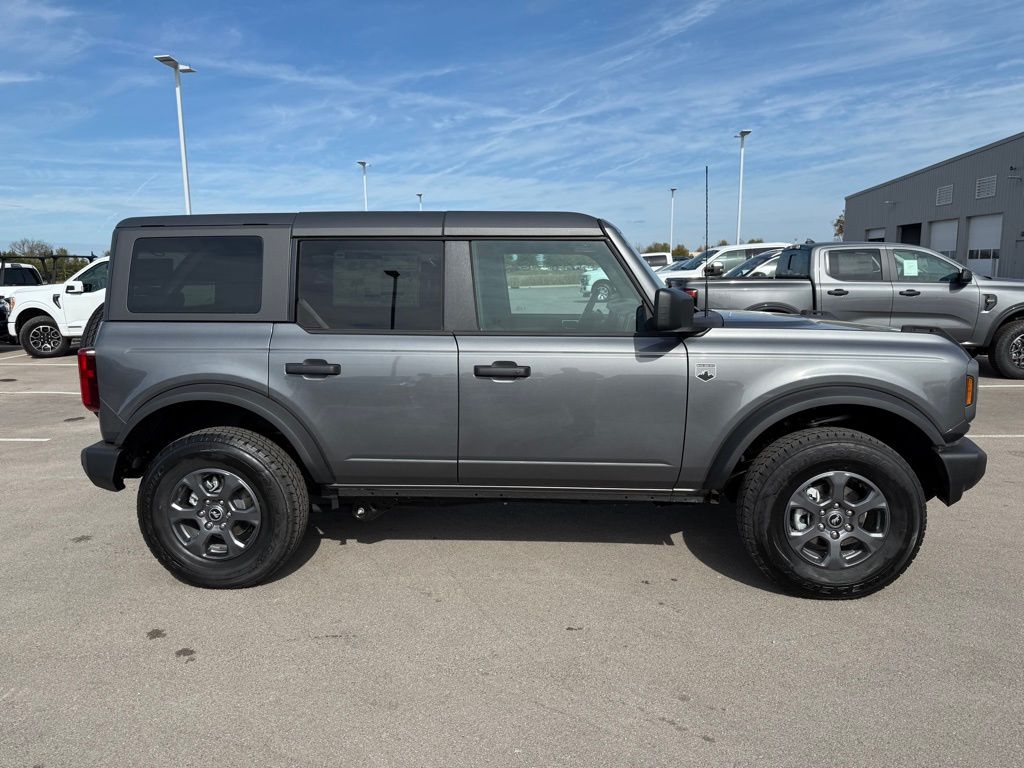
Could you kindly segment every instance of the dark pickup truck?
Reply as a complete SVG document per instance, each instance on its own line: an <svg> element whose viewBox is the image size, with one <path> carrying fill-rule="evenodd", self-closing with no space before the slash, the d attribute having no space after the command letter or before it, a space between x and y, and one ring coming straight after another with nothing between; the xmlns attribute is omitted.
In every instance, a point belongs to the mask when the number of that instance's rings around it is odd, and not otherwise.
<svg viewBox="0 0 1024 768"><path fill-rule="evenodd" d="M789 314L824 313L835 319L891 328L918 326L941 329L971 352L987 354L997 372L1007 378L1024 379L1024 281L978 276L951 259L920 246L882 243L810 243L789 247L782 252L774 278L756 279L747 278L706 281L696 278L668 278L667 286L685 289L700 307L715 309L755 310Z"/></svg>

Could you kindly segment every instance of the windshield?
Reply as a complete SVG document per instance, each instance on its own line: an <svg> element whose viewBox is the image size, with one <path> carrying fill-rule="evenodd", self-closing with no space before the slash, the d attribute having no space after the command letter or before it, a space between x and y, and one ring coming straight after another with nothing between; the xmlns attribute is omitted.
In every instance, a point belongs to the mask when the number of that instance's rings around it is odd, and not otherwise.
<svg viewBox="0 0 1024 768"><path fill-rule="evenodd" d="M718 249L709 249L683 263L678 269L695 269L699 267L708 259L714 256L718 251Z"/></svg>
<svg viewBox="0 0 1024 768"><path fill-rule="evenodd" d="M726 272L723 277L735 278L747 276L770 260L774 259L778 255L778 251L774 250L754 257Z"/></svg>

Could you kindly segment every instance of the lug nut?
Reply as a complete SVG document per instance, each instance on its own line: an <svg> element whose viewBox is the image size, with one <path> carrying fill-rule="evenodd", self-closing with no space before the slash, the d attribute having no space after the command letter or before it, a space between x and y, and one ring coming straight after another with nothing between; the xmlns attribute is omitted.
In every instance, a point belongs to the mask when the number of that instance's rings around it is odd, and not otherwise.
<svg viewBox="0 0 1024 768"><path fill-rule="evenodd" d="M205 528L208 530L212 529L213 528L213 524L208 522L205 524Z"/></svg>
<svg viewBox="0 0 1024 768"><path fill-rule="evenodd" d="M223 529L227 526L226 525L225 523L221 523L219 527L221 528L219 529Z"/></svg>
<svg viewBox="0 0 1024 768"><path fill-rule="evenodd" d="M200 510L199 510L198 514L200 517L204 517L206 513L206 510L202 509Z"/></svg>
<svg viewBox="0 0 1024 768"><path fill-rule="evenodd" d="M819 523L818 527L820 530L824 530L825 526L823 523Z"/></svg>
<svg viewBox="0 0 1024 768"><path fill-rule="evenodd" d="M851 524L847 524L844 528L848 531L852 531L853 530L853 526Z"/></svg>
<svg viewBox="0 0 1024 768"><path fill-rule="evenodd" d="M839 537L839 533L836 531L832 531L830 535L831 535L831 538L836 539Z"/></svg>

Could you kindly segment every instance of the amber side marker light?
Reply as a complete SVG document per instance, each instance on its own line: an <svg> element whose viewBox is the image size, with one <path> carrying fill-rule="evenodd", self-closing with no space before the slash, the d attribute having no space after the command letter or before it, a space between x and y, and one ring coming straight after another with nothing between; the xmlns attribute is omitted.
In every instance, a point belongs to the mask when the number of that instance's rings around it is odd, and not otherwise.
<svg viewBox="0 0 1024 768"><path fill-rule="evenodd" d="M966 376L965 399L965 406L969 407L974 405L975 395L975 380L973 376Z"/></svg>

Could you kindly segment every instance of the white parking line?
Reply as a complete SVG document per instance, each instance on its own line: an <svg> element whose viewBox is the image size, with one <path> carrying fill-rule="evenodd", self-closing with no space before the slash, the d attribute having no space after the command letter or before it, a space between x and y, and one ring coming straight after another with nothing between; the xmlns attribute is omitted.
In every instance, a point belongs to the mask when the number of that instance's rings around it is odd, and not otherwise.
<svg viewBox="0 0 1024 768"><path fill-rule="evenodd" d="M1020 439L1024 438L1024 434L996 434L978 435L972 434L968 436L973 439L974 438L1013 438Z"/></svg>
<svg viewBox="0 0 1024 768"><path fill-rule="evenodd" d="M31 366L54 367L77 367L77 363L9 363L0 361L0 365L19 366Z"/></svg>
<svg viewBox="0 0 1024 768"><path fill-rule="evenodd" d="M0 438L0 442L46 442L50 441L50 438Z"/></svg>
<svg viewBox="0 0 1024 768"><path fill-rule="evenodd" d="M979 384L980 388L1024 388L1024 384Z"/></svg>
<svg viewBox="0 0 1024 768"><path fill-rule="evenodd" d="M16 358L21 357L26 357L29 355L23 352L23 353L0 357L3 360L7 360Z"/></svg>
<svg viewBox="0 0 1024 768"><path fill-rule="evenodd" d="M0 395L73 395L80 396L81 393L76 391L0 391Z"/></svg>

